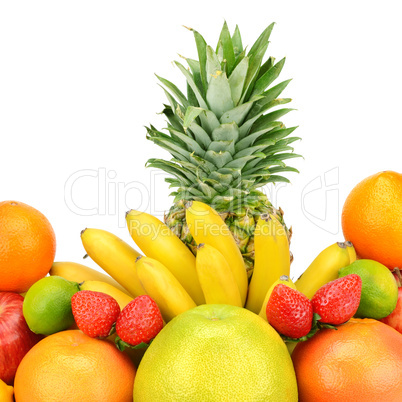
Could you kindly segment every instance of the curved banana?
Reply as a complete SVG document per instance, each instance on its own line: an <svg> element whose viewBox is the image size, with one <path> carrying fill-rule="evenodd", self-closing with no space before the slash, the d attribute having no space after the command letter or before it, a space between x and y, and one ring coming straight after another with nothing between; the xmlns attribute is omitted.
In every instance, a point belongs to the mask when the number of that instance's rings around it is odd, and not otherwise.
<svg viewBox="0 0 402 402"><path fill-rule="evenodd" d="M286 232L283 227L276 218L269 214L265 214L260 216L254 232L255 256L253 273L249 287L246 308L258 314L260 310L267 292L273 283L283 275L289 276L290 272L290 255L288 238Z"/></svg>
<svg viewBox="0 0 402 402"><path fill-rule="evenodd" d="M196 304L173 274L163 264L156 260L148 257L142 257L137 259L136 266L137 273L142 285L148 294L157 304L165 321L169 321L179 314L196 306Z"/></svg>
<svg viewBox="0 0 402 402"><path fill-rule="evenodd" d="M119 305L121 310L130 302L134 299L133 298L110 284L105 282L94 280L86 280L80 284L80 290L87 290L105 293L111 296L116 300Z"/></svg>
<svg viewBox="0 0 402 402"><path fill-rule="evenodd" d="M0 400L3 402L13 402L14 400L14 396L13 398L14 393L14 389L13 386L6 384L1 378L0 380Z"/></svg>
<svg viewBox="0 0 402 402"><path fill-rule="evenodd" d="M351 241L346 241L345 244L347 247L347 249L349 254L350 260L349 264L352 264L355 260L356 262L357 257L355 249Z"/></svg>
<svg viewBox="0 0 402 402"><path fill-rule="evenodd" d="M295 283L297 289L311 299L320 287L329 282L338 278L338 273L339 269L349 265L350 259L347 247L344 242L339 242L333 244L322 251L298 279Z"/></svg>
<svg viewBox="0 0 402 402"><path fill-rule="evenodd" d="M73 262L54 262L50 270L49 274L52 276L60 276L67 280L74 281L80 283L86 281L101 281L109 284L115 287L130 296L130 293L116 281L111 277L96 270L81 264Z"/></svg>
<svg viewBox="0 0 402 402"><path fill-rule="evenodd" d="M186 221L190 231L197 244L205 243L214 247L222 254L229 265L240 292L242 303L244 305L247 293L248 283L246 269L243 258L234 238L231 233L228 227L216 211L205 203L193 201L187 204L186 215Z"/></svg>
<svg viewBox="0 0 402 402"><path fill-rule="evenodd" d="M293 289L296 290L296 286L295 285L292 281L287 275L283 275L276 281L272 284L267 293L264 299L259 315L261 317L266 321L267 321L266 308L270 297L276 285L281 284L288 286Z"/></svg>
<svg viewBox="0 0 402 402"><path fill-rule="evenodd" d="M197 275L195 264L195 257L183 242L162 222L157 218L147 213L131 210L126 215L127 226L134 241L146 256L157 260L163 264L176 278L197 304L204 304L205 300Z"/></svg>
<svg viewBox="0 0 402 402"><path fill-rule="evenodd" d="M242 307L242 303L239 290L230 268L223 255L215 248L207 244L202 243L197 246L196 267L198 276L205 298L207 304L227 304Z"/></svg>
<svg viewBox="0 0 402 402"><path fill-rule="evenodd" d="M88 255L93 260L123 287L134 297L141 295L146 294L139 280L136 272L135 263L136 258L142 255L118 237L111 233L100 229L86 229L81 232L81 239L84 247Z"/></svg>

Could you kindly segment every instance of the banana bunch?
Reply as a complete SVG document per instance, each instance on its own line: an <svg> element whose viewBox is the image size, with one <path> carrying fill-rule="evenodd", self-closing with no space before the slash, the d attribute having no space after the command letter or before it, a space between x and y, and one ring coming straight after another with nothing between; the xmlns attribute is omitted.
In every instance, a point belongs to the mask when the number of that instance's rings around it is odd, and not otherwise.
<svg viewBox="0 0 402 402"><path fill-rule="evenodd" d="M136 264L136 272L144 290L154 299L160 308L165 321L169 321L177 315L200 304L230 304L242 307L245 303L248 285L246 271L243 259L234 239L226 225L218 213L206 204L193 201L186 210L186 219L191 233L198 245L197 258L193 254L169 228L158 219L146 213L132 210L126 214L127 225L131 236L146 257L138 258Z"/></svg>
<svg viewBox="0 0 402 402"><path fill-rule="evenodd" d="M243 259L234 239L224 221L211 207L199 202L194 202L187 208L187 220L191 233L198 244L197 258L165 224L155 217L147 213L131 210L126 215L127 226L131 237L144 255L143 256L126 243L111 233L97 229L85 229L81 234L81 239L87 254L133 297L143 294L148 294L156 301L166 322L183 312L200 304L209 303L232 304L241 307L245 304L248 286L247 275ZM93 286L97 278L80 276Z"/></svg>
<svg viewBox="0 0 402 402"><path fill-rule="evenodd" d="M311 298L319 287L332 280L337 278L339 269L353 262L357 257L351 242L333 244L320 253L295 283L290 280L290 255L288 238L281 224L273 215L265 214L261 215L256 225L254 233L255 253L254 272L249 284L244 261L235 240L226 224L215 210L206 204L198 201L187 203L186 220L190 232L198 246L196 256L187 247L165 224L155 217L147 213L131 210L126 215L127 226L131 237L144 255L140 253L115 235L101 229L85 229L81 234L82 243L87 253L108 275L102 274L80 264L68 263L55 263L50 274L63 276L67 279L82 282L82 289L95 290L110 294L124 307L132 298L146 293L156 301L166 323L179 314L200 304L228 304L246 308L266 319L266 306L273 288L279 283L295 288Z"/></svg>
<svg viewBox="0 0 402 402"><path fill-rule="evenodd" d="M128 228L132 237L141 250L147 256L143 256L120 238L109 232L99 229L86 229L81 232L81 240L88 256L100 266L108 275L103 274L84 265L68 262L54 264L51 274L61 276L81 283L81 289L100 291L111 295L117 300L121 308L135 297L144 294L150 295L158 304L165 320L168 321L178 314L199 304L205 303L205 298L196 271L196 261L194 256L188 248L174 235L169 228L158 219L148 214L135 211L130 211L126 216Z"/></svg>

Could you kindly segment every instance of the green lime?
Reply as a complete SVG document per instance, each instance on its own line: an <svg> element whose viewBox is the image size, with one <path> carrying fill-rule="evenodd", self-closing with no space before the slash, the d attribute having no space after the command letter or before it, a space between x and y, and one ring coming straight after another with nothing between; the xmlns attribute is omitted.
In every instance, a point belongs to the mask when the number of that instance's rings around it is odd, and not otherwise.
<svg viewBox="0 0 402 402"><path fill-rule="evenodd" d="M390 270L380 263L372 260L364 259L354 261L355 262L339 270L339 277L343 277L350 274L356 274L360 276L362 280L362 288L360 304L355 316L361 318L368 318L381 319L389 315L395 309L398 298L398 288L395 280Z"/></svg>
<svg viewBox="0 0 402 402"><path fill-rule="evenodd" d="M77 282L73 282L57 276L50 276L41 279L32 285L26 293L23 304L23 314L30 329L34 332L39 334L48 335L67 329L74 323L74 318L72 312L71 299L74 294L79 291L79 286Z"/></svg>

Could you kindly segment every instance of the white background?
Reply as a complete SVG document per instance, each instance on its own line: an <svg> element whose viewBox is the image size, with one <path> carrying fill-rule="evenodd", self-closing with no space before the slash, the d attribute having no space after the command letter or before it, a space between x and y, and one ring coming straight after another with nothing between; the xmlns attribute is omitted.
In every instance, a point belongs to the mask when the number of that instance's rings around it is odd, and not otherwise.
<svg viewBox="0 0 402 402"><path fill-rule="evenodd" d="M58 246L56 259L80 262L84 253L79 234L86 227L104 228L132 243L124 223L124 214L129 208L140 209L160 215L171 206L168 187L160 173L143 167L149 157L169 157L166 153L145 139L145 126L152 123L159 128L165 127L163 119L157 114L166 100L154 73L173 81L184 90L184 79L171 62L181 55L196 58L193 35L181 25L192 27L202 33L209 44L215 45L225 18L231 30L238 24L245 44L251 45L268 23L276 22L268 53L279 59L286 55L287 61L281 79L294 79L282 95L293 99L294 111L283 119L287 126L300 125L295 133L304 139L295 144L295 151L305 158L290 163L300 169L300 174L290 174L291 185L267 188L275 205L284 208L286 221L295 230L291 247L295 257L291 275L296 278L325 246L343 239L340 223L342 205L349 191L362 179L381 170L402 171L401 157L402 27L398 2L352 1L245 1L239 2L193 1L147 2L123 1L0 1L0 200L13 199L33 205L47 216L55 229ZM72 183L72 192L65 189Z"/></svg>

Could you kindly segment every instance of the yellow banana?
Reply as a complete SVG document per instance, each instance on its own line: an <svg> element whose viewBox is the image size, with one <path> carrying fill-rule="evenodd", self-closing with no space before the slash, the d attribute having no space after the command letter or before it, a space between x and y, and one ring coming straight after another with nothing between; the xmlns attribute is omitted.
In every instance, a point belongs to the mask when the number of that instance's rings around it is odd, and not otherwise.
<svg viewBox="0 0 402 402"><path fill-rule="evenodd" d="M130 302L134 299L133 298L110 284L105 282L93 280L87 280L80 284L80 290L87 290L105 293L111 296L116 300L119 305L121 310Z"/></svg>
<svg viewBox="0 0 402 402"><path fill-rule="evenodd" d="M136 266L137 273L142 285L150 297L155 300L161 311L163 318L167 322L183 312L197 306L196 304L173 274L163 264L156 260L148 257L142 257L137 259Z"/></svg>
<svg viewBox="0 0 402 402"><path fill-rule="evenodd" d="M267 292L273 283L283 275L289 276L290 272L290 255L288 238L286 232L283 227L276 218L268 214L260 215L254 233L255 256L253 273L249 287L246 308L258 314L260 310Z"/></svg>
<svg viewBox="0 0 402 402"><path fill-rule="evenodd" d="M187 205L186 214L186 221L190 231L197 244L205 243L214 247L222 254L229 265L240 292L242 303L244 305L247 293L248 283L246 269L243 258L237 245L235 240L226 224L215 210L206 204L198 201L193 201Z"/></svg>
<svg viewBox="0 0 402 402"><path fill-rule="evenodd" d="M242 307L242 304L239 290L230 268L223 255L215 248L207 244L200 243L197 248L196 267L198 276L205 298L207 304L227 304Z"/></svg>
<svg viewBox="0 0 402 402"><path fill-rule="evenodd" d="M311 299L320 287L329 282L338 278L338 273L339 269L349 265L350 259L347 247L344 242L339 242L333 244L322 251L298 279L295 283L297 289Z"/></svg>
<svg viewBox="0 0 402 402"><path fill-rule="evenodd" d="M142 255L118 237L111 233L100 229L85 229L81 234L81 239L84 247L88 255L102 268L134 297L144 294L146 294L139 280L136 272L135 263L136 258Z"/></svg>
<svg viewBox="0 0 402 402"><path fill-rule="evenodd" d="M84 281L100 281L105 282L115 287L130 296L130 293L116 281L110 276L81 264L73 262L54 262L50 270L49 274L52 276L60 276L70 281L74 281L80 283Z"/></svg>
<svg viewBox="0 0 402 402"><path fill-rule="evenodd" d="M131 210L126 215L127 226L134 241L146 256L157 260L163 264L176 278L192 298L198 304L205 304L205 299L201 287L198 280L195 264L195 257L183 242L163 223L157 218L147 213Z"/></svg>
<svg viewBox="0 0 402 402"><path fill-rule="evenodd" d="M295 290L296 290L296 286L295 285L290 278L286 275L282 275L279 279L272 284L265 296L259 315L260 316L266 321L267 321L266 311L266 307L268 303L270 297L275 286L279 284L283 284Z"/></svg>
<svg viewBox="0 0 402 402"><path fill-rule="evenodd" d="M0 401L5 402L13 402L14 400L14 396L13 398L14 392L13 386L11 386L7 384L2 380L0 378Z"/></svg>
<svg viewBox="0 0 402 402"><path fill-rule="evenodd" d="M352 264L355 260L356 262L357 257L355 249L352 243L353 242L347 241L346 240L345 244L347 247L347 249L349 254L350 260L349 264Z"/></svg>

